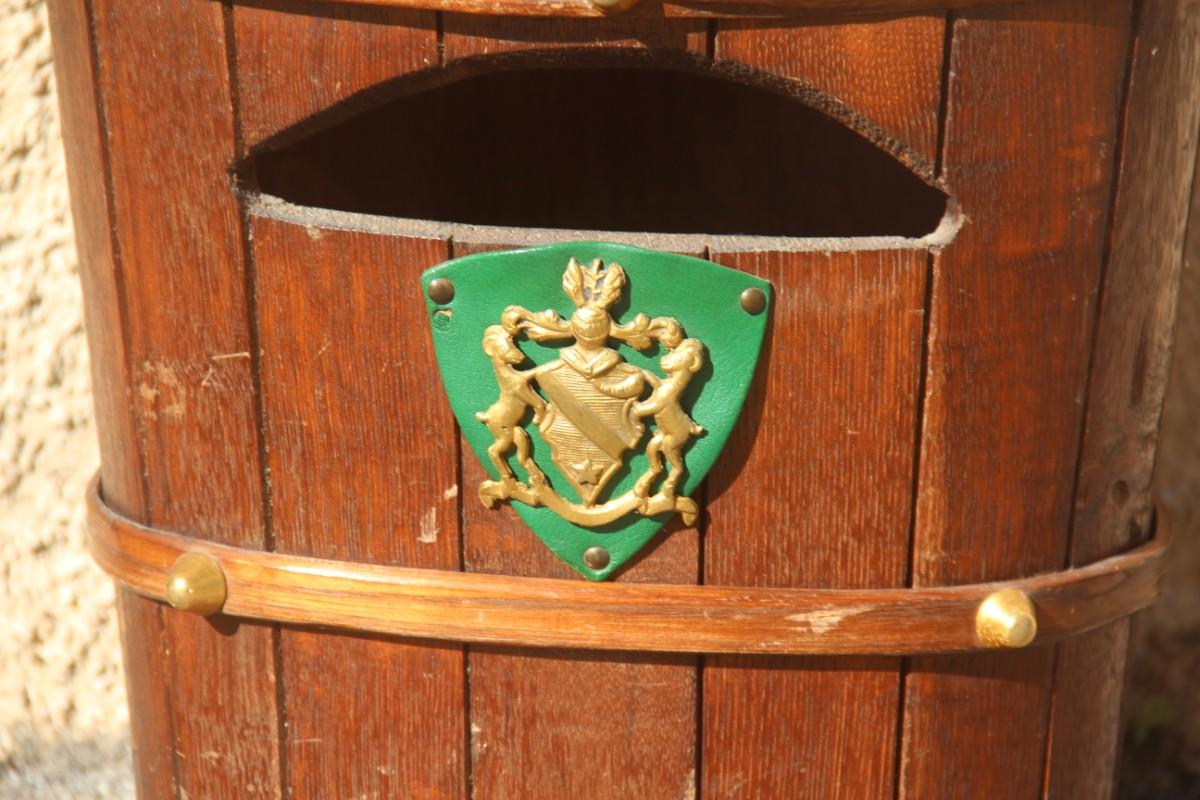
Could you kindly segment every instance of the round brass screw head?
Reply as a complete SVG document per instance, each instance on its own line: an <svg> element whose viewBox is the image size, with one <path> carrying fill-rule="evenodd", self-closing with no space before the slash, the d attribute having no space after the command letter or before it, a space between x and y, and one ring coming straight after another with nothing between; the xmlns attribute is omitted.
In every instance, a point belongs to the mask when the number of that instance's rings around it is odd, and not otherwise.
<svg viewBox="0 0 1200 800"><path fill-rule="evenodd" d="M1027 595L1019 590L1010 588L997 591L987 597L979 606L976 616L976 637L982 645L992 648L1021 648L1030 644L1036 636L1038 628L1035 608Z"/></svg>
<svg viewBox="0 0 1200 800"><path fill-rule="evenodd" d="M766 306L766 295L760 288L747 288L740 294L740 302L743 309L749 314L756 315L762 312Z"/></svg>
<svg viewBox="0 0 1200 800"><path fill-rule="evenodd" d="M594 570L601 570L608 566L610 562L610 555L608 551L602 547L594 546L589 548L584 552L583 557L585 564L590 568Z"/></svg>
<svg viewBox="0 0 1200 800"><path fill-rule="evenodd" d="M430 282L428 289L428 294L431 300L440 305L446 304L453 300L455 293L455 288L453 283L449 280L445 278L437 278Z"/></svg>
<svg viewBox="0 0 1200 800"><path fill-rule="evenodd" d="M204 553L192 552L181 555L174 564L168 577L166 589L166 600L176 609L205 616L219 612L223 606L227 595L227 586L223 572L215 559Z"/></svg>

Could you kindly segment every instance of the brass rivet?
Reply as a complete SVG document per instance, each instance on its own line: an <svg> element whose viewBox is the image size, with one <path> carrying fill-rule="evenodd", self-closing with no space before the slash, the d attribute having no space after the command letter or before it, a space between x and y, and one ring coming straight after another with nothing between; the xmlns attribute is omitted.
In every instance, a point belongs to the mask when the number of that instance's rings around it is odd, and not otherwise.
<svg viewBox="0 0 1200 800"><path fill-rule="evenodd" d="M610 562L610 555L608 551L602 547L594 546L589 548L584 552L583 557L585 564L590 568L594 570L601 570L608 566Z"/></svg>
<svg viewBox="0 0 1200 800"><path fill-rule="evenodd" d="M992 593L980 604L976 616L976 636L981 645L991 648L1020 648L1029 645L1036 636L1038 628L1035 608L1027 595L1020 590L1009 588Z"/></svg>
<svg viewBox="0 0 1200 800"><path fill-rule="evenodd" d="M217 561L207 554L191 551L180 556L173 565L166 586L166 599L175 609L206 616L219 612L226 601L227 589L225 577Z"/></svg>
<svg viewBox="0 0 1200 800"><path fill-rule="evenodd" d="M760 288L747 288L740 294L740 302L743 309L749 314L756 315L762 312L766 306L766 295Z"/></svg>
<svg viewBox="0 0 1200 800"><path fill-rule="evenodd" d="M437 278L430 282L428 289L428 294L431 300L439 305L443 305L447 304L453 300L455 293L455 288L453 283L449 280L445 278Z"/></svg>

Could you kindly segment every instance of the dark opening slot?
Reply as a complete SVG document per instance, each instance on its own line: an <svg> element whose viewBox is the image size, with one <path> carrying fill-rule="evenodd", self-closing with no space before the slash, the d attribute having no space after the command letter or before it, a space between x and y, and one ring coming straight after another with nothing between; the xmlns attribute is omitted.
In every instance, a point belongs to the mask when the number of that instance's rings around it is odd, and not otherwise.
<svg viewBox="0 0 1200 800"><path fill-rule="evenodd" d="M946 195L921 181L901 163L837 121L786 95L719 77L667 70L587 67L493 72L395 99L277 151L260 153L254 160L259 189L296 204L381 215L484 225L647 232L799 236L924 236L936 228L946 208Z"/></svg>

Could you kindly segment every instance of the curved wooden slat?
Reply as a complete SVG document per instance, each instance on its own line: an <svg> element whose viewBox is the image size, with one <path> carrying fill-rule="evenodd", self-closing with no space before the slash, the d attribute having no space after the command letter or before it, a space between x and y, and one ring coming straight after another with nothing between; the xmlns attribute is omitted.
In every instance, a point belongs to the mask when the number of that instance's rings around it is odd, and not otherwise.
<svg viewBox="0 0 1200 800"><path fill-rule="evenodd" d="M1134 550L1081 568L1006 582L923 589L836 590L623 583L604 584L384 566L288 555L227 546L142 526L115 513L101 500L98 480L93 482L87 501L92 554L103 570L133 590L153 599L163 599L171 566L183 552L206 552L220 563L229 588L224 614L298 625L323 626L393 635L473 642L635 651L825 655L950 653L984 650L973 634L976 609L987 596L1004 587L1027 593L1037 608L1040 644L1097 628L1149 605L1158 594L1162 556L1167 544L1166 526L1161 524L1154 540Z"/></svg>
<svg viewBox="0 0 1200 800"><path fill-rule="evenodd" d="M814 14L855 16L884 14L917 13L997 4L996 0L678 0L661 3L643 2L623 12L606 10L589 0L331 0L335 3L350 3L431 10L467 14L537 17L570 17L655 16L681 17L686 16L713 17L782 17Z"/></svg>

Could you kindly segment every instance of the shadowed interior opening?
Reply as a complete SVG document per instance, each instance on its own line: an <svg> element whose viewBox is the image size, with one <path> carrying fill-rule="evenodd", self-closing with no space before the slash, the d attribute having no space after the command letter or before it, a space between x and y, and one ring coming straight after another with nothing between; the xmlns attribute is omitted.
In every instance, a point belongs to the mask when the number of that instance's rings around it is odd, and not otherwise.
<svg viewBox="0 0 1200 800"><path fill-rule="evenodd" d="M257 154L252 161L259 190L300 205L379 215L481 225L645 232L815 237L922 236L935 230L946 209L946 196L911 173L903 164L839 122L793 98L749 84L703 74L658 69L577 67L490 72L392 100L283 148Z"/></svg>

